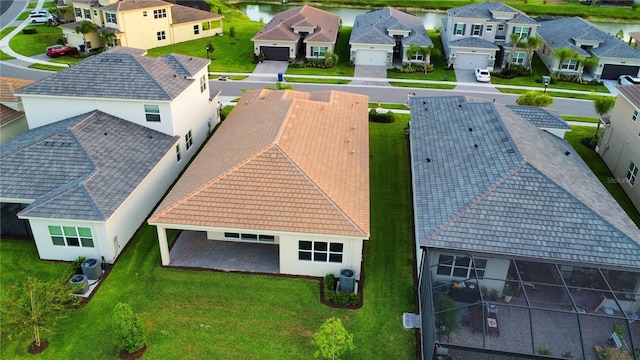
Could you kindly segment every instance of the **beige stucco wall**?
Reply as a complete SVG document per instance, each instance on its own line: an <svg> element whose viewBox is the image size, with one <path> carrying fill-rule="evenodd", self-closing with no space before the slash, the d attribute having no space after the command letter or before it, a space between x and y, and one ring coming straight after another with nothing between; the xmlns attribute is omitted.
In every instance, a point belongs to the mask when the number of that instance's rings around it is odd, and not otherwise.
<svg viewBox="0 0 640 360"><path fill-rule="evenodd" d="M640 170L636 182L632 185L626 179L627 170L631 161L640 169L640 114L639 119L633 122L632 117L634 109L640 111L640 109L636 108L623 95L618 95L615 105L611 113L611 124L604 129L598 148L598 152L611 171L613 176L609 181L615 182L619 183L622 188L629 197L636 208L640 210Z"/></svg>
<svg viewBox="0 0 640 360"><path fill-rule="evenodd" d="M211 21L197 21L175 25L172 26L173 36L172 36L174 43L176 43L209 37L214 36L222 32L222 20L213 20ZM203 23L209 23L210 27L208 30L203 30ZM194 34L194 26L198 25L199 34Z"/></svg>
<svg viewBox="0 0 640 360"><path fill-rule="evenodd" d="M4 144L14 137L27 130L28 130L28 126L26 118L23 113L21 116L10 122L3 125L0 129L0 145Z"/></svg>

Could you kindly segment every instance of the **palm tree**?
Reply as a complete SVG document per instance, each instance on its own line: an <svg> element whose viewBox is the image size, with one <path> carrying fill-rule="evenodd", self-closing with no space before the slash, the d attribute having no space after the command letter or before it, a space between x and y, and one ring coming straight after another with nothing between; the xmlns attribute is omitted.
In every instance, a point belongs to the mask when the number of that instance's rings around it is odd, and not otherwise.
<svg viewBox="0 0 640 360"><path fill-rule="evenodd" d="M522 48L523 44L524 44L523 37L522 37L518 34L512 33L510 36L511 41L513 45L512 48L511 54L511 58L509 62L509 67L511 67L515 53L516 49L521 48Z"/></svg>
<svg viewBox="0 0 640 360"><path fill-rule="evenodd" d="M75 32L77 33L81 33L83 36L83 41L85 52L89 52L88 51L86 44L86 34L88 34L96 31L97 29L97 25L93 23L87 21L83 21L80 25L75 28Z"/></svg>
<svg viewBox="0 0 640 360"><path fill-rule="evenodd" d="M563 47L565 48L560 48L555 50L554 52L555 56L559 59L558 72L558 74L561 74L562 70L562 65L564 61L578 58L579 55L577 51L569 48L567 47Z"/></svg>
<svg viewBox="0 0 640 360"><path fill-rule="evenodd" d="M597 66L599 62L599 58L591 56L593 57L580 57L579 59L579 63L581 67L580 72L579 80L582 80L582 75L584 71L584 68L588 67Z"/></svg>
<svg viewBox="0 0 640 360"><path fill-rule="evenodd" d="M338 55L333 52L329 50L326 50L325 53L325 58L324 65L327 67L331 67L335 66L336 63L337 65L338 59Z"/></svg>
<svg viewBox="0 0 640 360"><path fill-rule="evenodd" d="M532 61L534 53L534 51L538 49L540 47L541 43L541 39L537 36L531 36L526 39L527 57L527 68L529 71L531 75L533 75L532 66Z"/></svg>
<svg viewBox="0 0 640 360"><path fill-rule="evenodd" d="M408 49L406 51L406 55L409 61L409 69L412 69L412 58L415 54L419 54L421 52L421 48L418 45L414 44L410 44Z"/></svg>
<svg viewBox="0 0 640 360"><path fill-rule="evenodd" d="M424 63L424 67L425 75L427 72L427 64L430 63L430 57L433 50L433 46L426 46L424 47L420 47L420 53L422 54Z"/></svg>
<svg viewBox="0 0 640 360"><path fill-rule="evenodd" d="M114 47L115 45L114 41L116 37L116 33L105 30L102 30L100 34L105 44L106 48L110 47Z"/></svg>
<svg viewBox="0 0 640 360"><path fill-rule="evenodd" d="M614 106L616 101L616 97L608 96L593 96L594 106L595 110L601 117L608 113ZM600 126L600 120L597 125L596 131L592 139L592 142L595 141L598 135Z"/></svg>

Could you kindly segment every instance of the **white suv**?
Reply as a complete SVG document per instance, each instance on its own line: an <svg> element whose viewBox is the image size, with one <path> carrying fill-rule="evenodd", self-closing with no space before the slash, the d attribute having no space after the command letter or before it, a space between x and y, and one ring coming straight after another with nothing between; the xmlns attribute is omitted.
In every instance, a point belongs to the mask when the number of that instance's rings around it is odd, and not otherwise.
<svg viewBox="0 0 640 360"><path fill-rule="evenodd" d="M51 22L54 20L53 19L52 15L47 12L45 13L41 12L37 12L35 13L31 13L28 19L28 21L29 21L34 24L38 23L42 24Z"/></svg>
<svg viewBox="0 0 640 360"><path fill-rule="evenodd" d="M619 77L618 82L619 84L624 85L640 85L640 77L633 77L629 75L623 75Z"/></svg>

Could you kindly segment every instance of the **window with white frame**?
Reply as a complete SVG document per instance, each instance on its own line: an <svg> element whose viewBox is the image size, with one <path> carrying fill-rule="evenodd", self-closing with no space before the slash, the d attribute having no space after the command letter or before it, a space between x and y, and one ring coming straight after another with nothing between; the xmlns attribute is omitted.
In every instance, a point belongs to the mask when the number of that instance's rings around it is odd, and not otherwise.
<svg viewBox="0 0 640 360"><path fill-rule="evenodd" d="M456 35L464 35L465 25L466 24L455 24L455 28L454 33Z"/></svg>
<svg viewBox="0 0 640 360"><path fill-rule="evenodd" d="M343 250L344 246L342 243L338 243L314 241L305 241L301 240L299 243L299 260L304 261L338 263L342 263L343 257Z"/></svg>
<svg viewBox="0 0 640 360"><path fill-rule="evenodd" d="M93 12L94 16L96 16L97 18L98 14L97 10L95 10L94 8Z"/></svg>
<svg viewBox="0 0 640 360"><path fill-rule="evenodd" d="M206 89L207 81L207 77L208 76L204 75L200 78L200 88L201 92L204 92Z"/></svg>
<svg viewBox="0 0 640 360"><path fill-rule="evenodd" d="M84 9L84 16L86 19L90 19L91 18L91 14L90 9Z"/></svg>
<svg viewBox="0 0 640 360"><path fill-rule="evenodd" d="M199 34L200 30L199 29L199 25L195 25L194 24L193 29L195 35Z"/></svg>
<svg viewBox="0 0 640 360"><path fill-rule="evenodd" d="M639 112L637 109L634 109L632 116L632 121L635 122L636 122L638 118Z"/></svg>
<svg viewBox="0 0 640 360"><path fill-rule="evenodd" d="M482 34L482 25L478 24L474 24L472 27L472 36L481 36Z"/></svg>
<svg viewBox="0 0 640 360"><path fill-rule="evenodd" d="M561 68L567 70L577 70L578 66L578 60L576 59L570 59L562 62L562 64Z"/></svg>
<svg viewBox="0 0 640 360"><path fill-rule="evenodd" d="M631 161L627 171L626 178L630 185L634 185L635 183L638 171L638 167L632 162Z"/></svg>
<svg viewBox="0 0 640 360"><path fill-rule="evenodd" d="M315 46L311 48L312 52L312 56L324 56L326 51L327 47Z"/></svg>
<svg viewBox="0 0 640 360"><path fill-rule="evenodd" d="M497 31L504 31L505 27L505 25L503 24L498 24L497 29Z"/></svg>
<svg viewBox="0 0 640 360"><path fill-rule="evenodd" d="M474 278L477 272L478 278L483 279L486 268L487 260L485 259L475 258L475 273L472 260L470 256L450 255L440 255L436 274L450 277L467 278Z"/></svg>
<svg viewBox="0 0 640 360"><path fill-rule="evenodd" d="M176 145L176 153L177 161L179 162L181 159L181 154L180 145L178 145L180 144Z"/></svg>
<svg viewBox="0 0 640 360"><path fill-rule="evenodd" d="M192 146L193 144L192 133L190 129L186 134L185 136L185 140L187 152Z"/></svg>
<svg viewBox="0 0 640 360"><path fill-rule="evenodd" d="M487 32L491 32L493 28L493 25L491 24L487 24L486 26L486 30Z"/></svg>
<svg viewBox="0 0 640 360"><path fill-rule="evenodd" d="M159 105L144 105L145 115L147 121L150 122L160 122L161 120L160 114Z"/></svg>
<svg viewBox="0 0 640 360"><path fill-rule="evenodd" d="M105 13L106 22L109 23L117 24L117 18L115 13Z"/></svg>
<svg viewBox="0 0 640 360"><path fill-rule="evenodd" d="M74 8L76 17L82 17L82 12L80 8L76 7Z"/></svg>
<svg viewBox="0 0 640 360"><path fill-rule="evenodd" d="M147 11L143 11L142 15L143 13L143 17L147 17Z"/></svg>
<svg viewBox="0 0 640 360"><path fill-rule="evenodd" d="M161 31L157 32L157 39L158 41L165 40L166 38L166 36L165 31Z"/></svg>
<svg viewBox="0 0 640 360"><path fill-rule="evenodd" d="M224 239L239 240L249 241L266 242L275 242L275 236L271 235L258 234L248 233L226 232L224 234Z"/></svg>
<svg viewBox="0 0 640 360"><path fill-rule="evenodd" d="M154 18L156 19L161 18L165 18L167 17L166 13L166 9L158 9L153 11L154 13Z"/></svg>
<svg viewBox="0 0 640 360"><path fill-rule="evenodd" d="M526 54L525 52L515 52L513 58L512 57L512 62L518 64L524 64L524 62Z"/></svg>
<svg viewBox="0 0 640 360"><path fill-rule="evenodd" d="M53 245L60 246L94 248L94 242L90 228L70 226L48 226Z"/></svg>
<svg viewBox="0 0 640 360"><path fill-rule="evenodd" d="M513 33L517 35L517 36L521 38L526 37L530 34L529 33L530 28L526 27L515 27Z"/></svg>
<svg viewBox="0 0 640 360"><path fill-rule="evenodd" d="M416 53L411 54L410 60L415 61L423 61L424 59L424 58L423 54L419 52L414 52Z"/></svg>

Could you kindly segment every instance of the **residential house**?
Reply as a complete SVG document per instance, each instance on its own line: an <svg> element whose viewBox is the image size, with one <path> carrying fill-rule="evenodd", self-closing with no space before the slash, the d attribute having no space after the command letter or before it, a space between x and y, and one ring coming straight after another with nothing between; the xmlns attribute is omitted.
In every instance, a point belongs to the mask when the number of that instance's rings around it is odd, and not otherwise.
<svg viewBox="0 0 640 360"><path fill-rule="evenodd" d="M624 75L637 76L640 72L640 51L626 44L621 40L579 17L572 17L541 22L538 34L542 41L542 45L537 52L546 67L552 72L560 71L564 74L576 75L581 76L585 74L597 79L612 79L617 80L619 76ZM576 52L579 58L573 58L563 60L561 65L556 51L563 48L568 48ZM594 57L598 59L598 65L584 67L579 59Z"/></svg>
<svg viewBox="0 0 640 360"><path fill-rule="evenodd" d="M635 31L637 32L629 32L629 40L628 44L632 47L636 49L640 49L640 31Z"/></svg>
<svg viewBox="0 0 640 360"><path fill-rule="evenodd" d="M368 96L335 91L309 93L294 91L253 90L245 94L148 220L149 224L157 226L162 265L177 265L180 256L175 249L193 245L198 248L187 255L191 264L222 269L313 276L323 276L328 273L340 274L341 269L351 269L356 277L360 277L364 242L370 235L368 108ZM217 252L222 252L224 260L232 259L238 266L231 268L217 267L214 260ZM182 230L170 253L167 240L168 229ZM256 269L258 263L270 263L271 267ZM222 251L208 250L220 246Z"/></svg>
<svg viewBox="0 0 640 360"><path fill-rule="evenodd" d="M0 199L3 225L2 236L34 238L40 258L52 260L73 260L80 256L102 258L112 263L170 186L208 137L212 128L218 121L218 91L208 89L207 70L210 60L179 55L168 55L157 58L142 57L144 51L118 47L98 55L90 57L75 65L19 90L16 95L21 96L30 129L1 147L0 162ZM77 79L92 79L90 84Z"/></svg>
<svg viewBox="0 0 640 360"><path fill-rule="evenodd" d="M419 302L423 359L430 359L446 347L453 358L474 358L479 351L486 356L536 357L543 348L563 358L593 358L593 346L606 344L614 324L619 325L630 350L640 345L640 328L629 325L637 319L640 306L640 231L580 157L566 141L538 128L518 114L517 108L490 103L472 103L461 97L411 98L410 145L415 231L419 279ZM456 304L452 307L441 305L447 296Z"/></svg>
<svg viewBox="0 0 640 360"><path fill-rule="evenodd" d="M106 44L110 46L115 45L143 49L149 49L212 36L222 33L222 15L160 0L69 0L74 9L75 22L60 25L66 43L77 47L84 46L83 34L75 32L82 21L88 21L98 26L98 31L86 35L86 50L106 46L100 34L104 31L114 33L113 44Z"/></svg>
<svg viewBox="0 0 640 360"><path fill-rule="evenodd" d="M263 55L265 60L273 60L286 61L290 59L298 59L309 58L324 59L326 51L334 52L340 26L340 19L338 15L310 6L304 5L277 14L252 38L255 56Z"/></svg>
<svg viewBox="0 0 640 360"><path fill-rule="evenodd" d="M34 82L29 80L0 77L0 146L12 138L28 129L27 123L20 97L15 96L14 92L19 89Z"/></svg>
<svg viewBox="0 0 640 360"><path fill-rule="evenodd" d="M511 39L511 34L516 34L523 40L528 37L537 35L538 23L521 11L500 2L481 2L447 10L447 17L443 19L443 26L441 36L447 65L460 69L488 68L490 70L499 69L511 63L526 64L527 58L527 50L515 47Z"/></svg>
<svg viewBox="0 0 640 360"><path fill-rule="evenodd" d="M349 42L350 48L350 60L357 65L369 65L390 67L394 66L400 66L409 62L426 63L430 62L429 54L417 53L407 56L407 51L412 44L421 47L433 47L433 43L427 33L421 20L412 14L391 8L384 8L375 10L356 16Z"/></svg>
<svg viewBox="0 0 640 360"><path fill-rule="evenodd" d="M617 85L618 93L615 105L611 113L610 122L605 127L601 136L596 150L612 172L613 176L610 180L618 183L633 203L636 209L640 210L640 181L636 181L640 164L640 120L640 86L630 85Z"/></svg>

